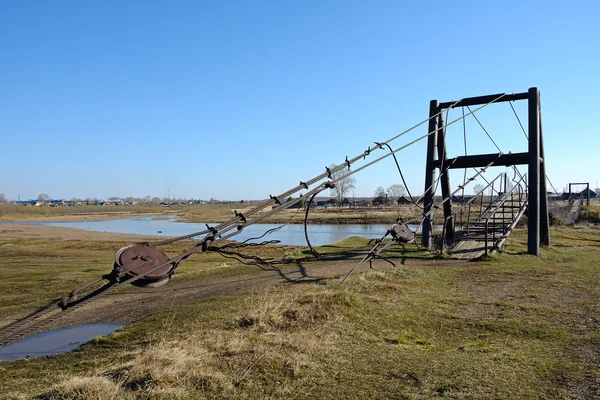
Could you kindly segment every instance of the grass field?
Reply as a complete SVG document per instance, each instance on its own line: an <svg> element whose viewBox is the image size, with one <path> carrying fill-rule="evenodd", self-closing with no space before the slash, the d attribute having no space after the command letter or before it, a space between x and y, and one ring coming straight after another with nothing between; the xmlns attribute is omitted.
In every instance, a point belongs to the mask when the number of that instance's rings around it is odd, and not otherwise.
<svg viewBox="0 0 600 400"><path fill-rule="evenodd" d="M316 224L392 224L400 217L407 222L419 224L422 218L422 210L416 206L402 205L403 206L381 207L347 208L339 208L335 207L329 208L312 209L309 214L309 223ZM197 205L186 208L182 211L178 219L184 222L222 222L234 216L234 210L244 213L256 205L240 204L223 204L221 205ZM305 209L288 209L268 217L260 222L277 224L284 223L303 223L305 215ZM267 207L254 215L259 216L271 210L271 207ZM439 217L437 209L433 216Z"/></svg>
<svg viewBox="0 0 600 400"><path fill-rule="evenodd" d="M39 207L8 204L0 204L0 221L15 221L38 218L49 217L58 217L90 215L108 215L113 214L117 215L144 214L146 213L159 214L167 212L174 212L178 208L168 209L160 206L146 205L142 204L138 205L116 206L78 206L68 207L64 206L58 207L43 206ZM177 206L182 208L185 206Z"/></svg>
<svg viewBox="0 0 600 400"><path fill-rule="evenodd" d="M597 201L588 206L584 205L581 210L580 215L580 220L595 224L600 224L600 205Z"/></svg>
<svg viewBox="0 0 600 400"><path fill-rule="evenodd" d="M59 218L72 219L93 218L100 219L119 218L142 214L155 214L178 213L178 220L184 222L218 223L226 221L234 217L235 211L246 212L259 204L258 202L242 203L179 205L166 208L161 206L143 205L113 206L39 207L29 207L5 204L0 205L0 221L17 221L41 218ZM395 206L393 207L338 208L318 209L311 210L309 217L310 223L319 224L331 223L354 224L394 223L399 216L406 221L420 222L422 210L414 206ZM306 212L302 209L288 209L269 217L261 222L268 223L302 223ZM266 207L254 216L259 216L271 210L271 207Z"/></svg>
<svg viewBox="0 0 600 400"><path fill-rule="evenodd" d="M392 270L355 275L343 284L309 284L278 287L259 294L214 298L165 311L86 345L72 353L47 358L0 363L0 390L5 398L90 399L289 398L474 399L592 399L600 397L600 277L597 260L600 255L599 230L587 228L552 229L553 245L537 258L523 254L527 233L517 229L507 244L506 252L486 261L438 268L402 267ZM31 241L7 247L0 244L0 256L15 268L3 263L2 274L12 268L12 275L0 282L0 299L16 308L22 303L41 304L54 294L46 294L43 283L50 283L57 293L104 270L117 243L60 243ZM47 272L63 265L75 265L81 256L90 260L90 271L64 271L51 278ZM210 266L220 262L216 258L203 262L192 260L182 278L199 273L210 274ZM25 265L42 263L44 268L27 270ZM10 307L2 307L0 313L11 313ZM204 272L196 271L203 264Z"/></svg>

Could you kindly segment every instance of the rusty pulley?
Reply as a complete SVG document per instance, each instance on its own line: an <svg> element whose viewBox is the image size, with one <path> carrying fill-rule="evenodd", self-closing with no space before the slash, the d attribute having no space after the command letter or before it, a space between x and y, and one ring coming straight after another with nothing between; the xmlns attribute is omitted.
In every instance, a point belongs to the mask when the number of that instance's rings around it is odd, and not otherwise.
<svg viewBox="0 0 600 400"><path fill-rule="evenodd" d="M395 223L389 231L394 241L401 243L408 243L414 240L416 235L406 224L402 223Z"/></svg>
<svg viewBox="0 0 600 400"><path fill-rule="evenodd" d="M154 287L161 286L169 281L177 265L175 262L159 266L169 260L169 257L154 247L147 244L134 244L121 248L116 254L116 258L113 272L121 279L125 279L129 278L142 276L142 278L136 280L133 284L139 286L147 286Z"/></svg>

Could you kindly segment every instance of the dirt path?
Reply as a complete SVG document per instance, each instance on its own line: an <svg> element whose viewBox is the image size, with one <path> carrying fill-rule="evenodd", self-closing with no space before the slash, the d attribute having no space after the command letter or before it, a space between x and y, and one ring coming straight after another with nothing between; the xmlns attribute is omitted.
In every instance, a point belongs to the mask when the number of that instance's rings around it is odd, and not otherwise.
<svg viewBox="0 0 600 400"><path fill-rule="evenodd" d="M158 288L147 288L127 287L91 303L42 328L39 332L82 325L92 323L109 323L130 324L152 314L171 307L217 296L228 296L246 293L258 292L277 285L286 285L320 281L342 276L358 263L365 253L356 251L354 254L345 254L328 260L285 265L278 269L261 270L257 267L248 266L247 272L236 276L187 279L174 279L165 286ZM148 238L141 236L115 233L97 232L69 228L31 225L0 225L0 239L6 241L22 239L41 239L94 241L137 242L148 240L155 241L156 237ZM462 260L422 259L397 259L393 261L406 267L434 267L466 264ZM381 261L376 264L377 269L390 268L390 264ZM17 317L13 315L2 318L2 325ZM367 263L358 269L356 273L363 272L369 268Z"/></svg>
<svg viewBox="0 0 600 400"><path fill-rule="evenodd" d="M94 323L105 323L130 324L162 310L166 310L175 305L185 304L216 296L227 296L259 292L278 285L286 285L316 282L333 282L332 278L338 278L349 271L362 258L362 254L356 253L353 257L343 260L311 262L287 266L277 269L261 270L249 265L250 273L227 277L196 279L174 279L165 286L158 288L144 288L128 287L100 299L46 326L39 332ZM464 264L463 260L404 260L395 260L398 266L413 268L454 266ZM392 268L388 263L380 262L375 265L378 270ZM354 272L363 273L369 270L368 264L364 264Z"/></svg>

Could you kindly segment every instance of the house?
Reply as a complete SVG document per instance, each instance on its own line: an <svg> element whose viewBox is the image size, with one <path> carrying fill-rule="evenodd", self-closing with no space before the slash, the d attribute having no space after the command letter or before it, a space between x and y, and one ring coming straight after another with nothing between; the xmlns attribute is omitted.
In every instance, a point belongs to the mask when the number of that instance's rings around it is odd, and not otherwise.
<svg viewBox="0 0 600 400"><path fill-rule="evenodd" d="M374 206L378 206L383 205L387 203L387 196L377 196L379 197L375 197L372 201L372 205Z"/></svg>
<svg viewBox="0 0 600 400"><path fill-rule="evenodd" d="M412 201L404 196L400 196L397 200L397 204L400 205L405 205L412 204Z"/></svg>
<svg viewBox="0 0 600 400"><path fill-rule="evenodd" d="M337 206L338 204L337 200L334 198L328 199L330 200L325 201L325 206L326 208L331 207Z"/></svg>
<svg viewBox="0 0 600 400"><path fill-rule="evenodd" d="M590 199L594 199L598 198L598 194L594 191L590 189L585 189L586 190L581 191L579 194L581 197L586 198L588 197L588 190L589 190L589 197Z"/></svg>
<svg viewBox="0 0 600 400"><path fill-rule="evenodd" d="M353 203L348 198L344 198L341 203L341 206L344 207L351 207Z"/></svg>
<svg viewBox="0 0 600 400"><path fill-rule="evenodd" d="M289 209L297 209L304 208L304 198L296 203L290 206L289 205ZM294 200L290 197L286 202L286 203Z"/></svg>
<svg viewBox="0 0 600 400"><path fill-rule="evenodd" d="M564 200L568 200L571 198L582 198L587 199L588 194L587 191L589 189L585 189L578 193L570 193L572 194L567 193L563 193L561 197ZM589 197L590 199L594 199L598 198L598 194L594 191L590 189L589 192Z"/></svg>

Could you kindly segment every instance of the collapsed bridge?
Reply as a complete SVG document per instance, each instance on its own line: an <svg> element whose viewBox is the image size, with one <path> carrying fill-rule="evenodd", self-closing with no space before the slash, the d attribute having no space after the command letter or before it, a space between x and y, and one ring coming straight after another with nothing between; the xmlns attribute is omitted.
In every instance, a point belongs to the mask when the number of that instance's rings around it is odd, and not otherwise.
<svg viewBox="0 0 600 400"><path fill-rule="evenodd" d="M541 114L540 93L537 88L531 88L526 92L508 95L493 95L467 98L456 101L441 103L436 100L431 100L430 107L429 132L436 132L428 137L424 201L422 245L428 248L432 246L434 196L438 181L441 187L444 217L441 244L450 246L449 253L469 253L475 257L494 249L500 248L523 214L527 211L528 253L537 256L541 245L550 245L548 204ZM497 103L508 102L528 142L528 151L516 153L503 153L479 119L474 115L475 119L498 150L498 154L480 154L459 156L449 159L446 150L446 128L449 124L444 122L443 114L444 110L461 107L465 116L465 109L471 111L471 106L490 104L490 102ZM465 179L457 191L450 193L450 169L479 169L483 171L493 166L507 166L512 168L518 178L512 188L508 188L508 181L506 176L494 186L494 181L488 183L486 187L475 196L480 196L483 205L483 192L489 188L491 192L485 210L473 221L468 217L465 224L462 220L464 206L460 208L460 229L457 229L457 212L453 211L452 198L460 189L464 192L464 188L469 181ZM523 100L528 101L528 132L523 126L511 102ZM528 165L528 172L524 175L517 170L516 165ZM470 218L471 206L469 202L468 214ZM466 128L463 117L463 124L466 138ZM437 169L440 175L435 179Z"/></svg>
<svg viewBox="0 0 600 400"><path fill-rule="evenodd" d="M45 308L0 329L0 346L14 342L126 285L147 286L161 286L169 281L180 264L194 254L212 251L225 256L235 257L241 262L260 265L275 263L256 256L244 256L237 251L247 246L266 244L228 241L251 225L259 223L273 215L294 206L305 198L314 199L317 194L335 187L336 183L392 156L402 180L406 184L396 154L422 140L427 139L427 158L423 212L419 225L422 229L422 246L432 248L436 237L441 248L458 257L470 257L500 248L522 215L528 212L528 252L538 256L540 245L548 245L550 241L546 191L546 178L542 136L539 91L535 87L525 93L483 96L442 103L431 101L429 117L384 142L376 142L361 153L331 168L325 166L325 171L312 179L307 180L276 196L269 195L269 199L243 213L236 211L231 219L200 231L151 243L139 243L126 246L117 252L112 271L72 291L69 295ZM506 154L500 151L496 154L466 155L448 159L446 152L446 128L462 120L471 115L481 124L475 115L478 111L495 103L511 102L528 99L529 121L527 134L515 112L529 144L527 152ZM417 242L416 234L400 219L344 278L364 262L383 257L382 252L391 245ZM464 202L464 188L494 166L512 166L515 172L514 184L509 189L507 174L500 175L491 181L471 200ZM175 256L169 256L158 249L162 246L195 237L201 237L191 248ZM428 122L428 132L395 148L390 144ZM450 191L449 169L463 168L465 172L463 183L454 192ZM444 212L441 236L433 234L433 210L441 206ZM462 116L448 122L448 109L462 107ZM434 196L439 183L443 197L439 204L434 204ZM521 175L514 166L528 164L527 176ZM454 210L453 203L462 190L461 205ZM367 162L378 149L386 152ZM466 169L473 169L476 173L467 179ZM307 207L304 222L306 232L309 208ZM315 257L320 257L310 244L306 235L308 244ZM282 201L299 192L300 197ZM415 200L409 193L412 202L420 207L419 200ZM490 190L492 195L484 196L484 190ZM383 243L387 236L391 237L390 241ZM478 198L479 212L475 211ZM356 168L351 168L358 163L363 164ZM268 206L270 211L261 213Z"/></svg>

